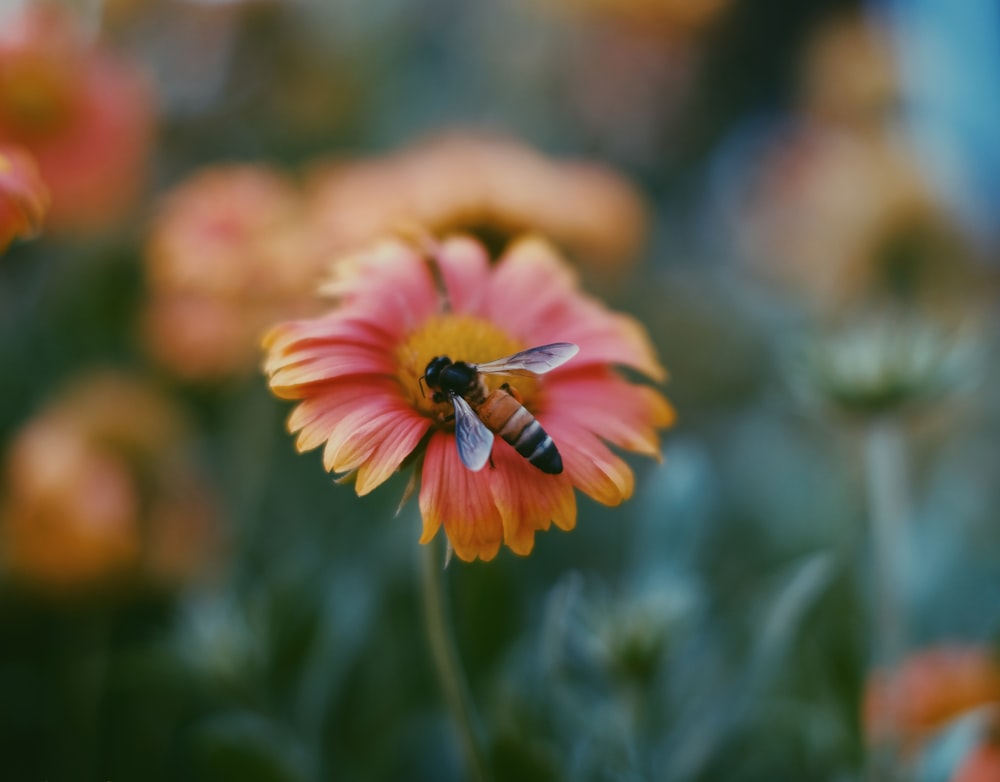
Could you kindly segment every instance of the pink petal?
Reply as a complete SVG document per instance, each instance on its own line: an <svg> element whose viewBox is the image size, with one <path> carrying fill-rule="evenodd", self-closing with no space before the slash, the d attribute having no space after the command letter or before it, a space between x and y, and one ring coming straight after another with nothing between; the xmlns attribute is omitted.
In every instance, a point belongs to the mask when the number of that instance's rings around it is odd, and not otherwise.
<svg viewBox="0 0 1000 782"><path fill-rule="evenodd" d="M659 393L650 387L630 383L606 368L586 368L564 373L551 379L545 386L545 404L547 408L560 411L562 415L614 445L660 459L658 430L671 425L675 417L673 409Z"/></svg>
<svg viewBox="0 0 1000 782"><path fill-rule="evenodd" d="M527 239L518 242L505 253L495 268L491 279L486 311L487 318L499 323L510 323L524 335L534 335L545 319L567 305L567 299L573 295L576 279L567 264L561 262L547 243L538 239ZM516 321L512 321L512 313L516 313Z"/></svg>
<svg viewBox="0 0 1000 782"><path fill-rule="evenodd" d="M441 244L437 256L437 262L451 308L453 312L478 314L482 309L488 288L489 268L489 258L481 245L468 237L452 237Z"/></svg>
<svg viewBox="0 0 1000 782"><path fill-rule="evenodd" d="M334 424L324 451L324 465L328 471L344 472L356 469L365 462L388 435L388 430L401 420L406 420L415 415L414 411L402 400L385 397L377 397L347 413Z"/></svg>
<svg viewBox="0 0 1000 782"><path fill-rule="evenodd" d="M391 356L365 347L346 345L337 345L303 353L308 357L290 364L285 364L271 374L269 381L271 389L276 395L286 398L299 398L307 392L303 387L359 375L389 375L396 369Z"/></svg>
<svg viewBox="0 0 1000 782"><path fill-rule="evenodd" d="M380 322L385 330L395 335L402 335L412 330L441 309L441 300L426 261L418 251L401 240L389 239L378 242L357 255L337 262L334 267L332 279L321 288L321 292L341 298L344 305L356 312L368 313L372 319Z"/></svg>
<svg viewBox="0 0 1000 782"><path fill-rule="evenodd" d="M489 317L506 324L527 343L536 345L559 341L575 342L582 350L566 368L604 364L630 366L657 380L665 379L665 371L656 359L654 350L643 328L631 317L610 311L596 300L577 290L575 278L551 246L539 239L529 238L517 242L502 258L493 275L487 307Z"/></svg>
<svg viewBox="0 0 1000 782"><path fill-rule="evenodd" d="M634 319L629 316L608 311L594 301L580 297L573 306L551 313L551 317L538 324L538 336L545 341L572 341L580 347L580 353L566 369L600 365L627 366L639 371L657 382L666 380L666 371L656 358L656 352L644 328Z"/></svg>
<svg viewBox="0 0 1000 782"><path fill-rule="evenodd" d="M398 386L392 379L377 377L362 377L331 384L318 393L303 400L293 411L288 420L287 427L290 432L300 432L297 444L299 451L306 451L316 447L329 438L335 424L347 414L358 407L371 405L373 399L380 397L398 397Z"/></svg>
<svg viewBox="0 0 1000 782"><path fill-rule="evenodd" d="M494 499L502 520L505 544L517 554L526 555L533 549L535 531L547 529L552 521L563 530L573 529L576 518L576 503L572 482L567 474L549 475L538 470L506 443L498 443L494 450L494 468L488 467Z"/></svg>
<svg viewBox="0 0 1000 782"><path fill-rule="evenodd" d="M411 411L407 411L393 424L391 430L386 431L378 444L358 470L355 488L358 495L363 496L381 484L397 471L401 463L415 449L430 427L430 420Z"/></svg>
<svg viewBox="0 0 1000 782"><path fill-rule="evenodd" d="M286 322L275 327L264 336L263 345L270 354L270 362L279 362L284 355L311 345L345 342L391 351L397 338L386 331L379 320L366 320L362 312L355 318L350 312L341 311L336 313L313 319Z"/></svg>
<svg viewBox="0 0 1000 782"><path fill-rule="evenodd" d="M558 446L564 465L564 471L571 479L574 485L597 502L611 506L617 505L630 497L634 486L634 476L626 463L607 448L596 435L581 427L571 418L554 411L544 416L538 415L539 420Z"/></svg>
<svg viewBox="0 0 1000 782"><path fill-rule="evenodd" d="M478 557L487 562L498 552L503 536L502 520L492 498L489 474L484 470L472 473L459 460L453 434L438 431L429 441L423 464L419 502L424 523L421 543L428 543L442 524L457 556L468 562Z"/></svg>

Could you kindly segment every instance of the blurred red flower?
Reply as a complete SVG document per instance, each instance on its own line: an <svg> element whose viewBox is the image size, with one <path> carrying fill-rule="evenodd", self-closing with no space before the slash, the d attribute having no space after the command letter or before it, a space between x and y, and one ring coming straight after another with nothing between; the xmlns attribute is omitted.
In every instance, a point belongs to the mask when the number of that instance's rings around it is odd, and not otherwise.
<svg viewBox="0 0 1000 782"><path fill-rule="evenodd" d="M0 32L0 141L22 145L36 158L42 177L52 192L51 227L55 230L74 232L95 231L107 228L131 208L145 178L154 129L154 110L151 89L135 65L91 42L69 12L49 4L29 5L18 15L8 19Z"/></svg>

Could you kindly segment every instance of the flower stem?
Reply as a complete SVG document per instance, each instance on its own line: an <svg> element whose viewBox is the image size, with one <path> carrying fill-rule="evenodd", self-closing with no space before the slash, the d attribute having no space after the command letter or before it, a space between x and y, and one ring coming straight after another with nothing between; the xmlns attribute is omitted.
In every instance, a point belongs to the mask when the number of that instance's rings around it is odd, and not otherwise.
<svg viewBox="0 0 1000 782"><path fill-rule="evenodd" d="M421 569L422 593L430 650L447 705L453 717L462 749L469 779L478 782L488 782L489 776L479 725L455 646L447 609L444 582L445 560L441 548L432 544L423 546Z"/></svg>
<svg viewBox="0 0 1000 782"><path fill-rule="evenodd" d="M887 416L871 420L864 434L865 466L870 521L874 627L872 665L890 673L899 667L906 649L905 612L900 591L905 562L906 542L906 523L910 509L904 436L897 418ZM874 782L900 782L908 777L902 756L896 720L900 696L891 683L894 677L888 676L889 686L886 696L886 725L875 726L882 739L869 755L868 779Z"/></svg>

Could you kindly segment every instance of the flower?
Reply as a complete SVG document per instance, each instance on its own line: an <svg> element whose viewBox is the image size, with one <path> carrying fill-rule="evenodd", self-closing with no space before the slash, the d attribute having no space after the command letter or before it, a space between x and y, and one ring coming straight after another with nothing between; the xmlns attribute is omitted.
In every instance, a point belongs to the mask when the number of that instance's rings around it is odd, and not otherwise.
<svg viewBox="0 0 1000 782"><path fill-rule="evenodd" d="M404 465L415 461L425 544L442 528L456 554L463 560L493 559L502 543L523 556L532 550L535 532L551 525L570 530L577 519L574 487L604 505L617 505L633 493L633 471L605 443L658 458L658 430L673 422L673 409L655 389L629 382L613 368L622 365L657 381L666 377L641 327L629 317L611 312L576 288L575 277L552 246L535 237L513 243L493 267L483 246L469 238L454 236L425 254L400 239L385 239L335 265L332 281L323 289L335 296L339 306L324 317L281 324L266 337L266 370L274 394L300 402L287 422L301 452L325 444L323 460L327 470L353 475L358 495L370 492ZM534 346L561 341L575 342L581 350L573 360L540 377L504 377L557 445L565 468L561 474L543 474L498 437L492 448L492 466L473 472L459 461L449 402L437 402L425 392L423 376L430 359L444 354L456 361L485 362ZM491 374L490 388L503 382Z"/></svg>
<svg viewBox="0 0 1000 782"><path fill-rule="evenodd" d="M115 372L98 372L84 377L30 420L14 436L7 452L0 523L6 569L19 580L56 593L97 588L137 577L149 583L168 585L188 581L200 572L216 548L218 527L215 503L202 477L187 457L188 437L186 425L172 405L145 383Z"/></svg>
<svg viewBox="0 0 1000 782"><path fill-rule="evenodd" d="M300 219L301 195L284 174L263 166L236 164L203 169L178 185L164 199L150 229L145 255L150 298L144 317L143 332L147 349L162 365L187 381L214 381L246 375L258 369L260 337L269 325L280 319L315 314L317 307L314 295L323 256L311 250L310 237Z"/></svg>
<svg viewBox="0 0 1000 782"><path fill-rule="evenodd" d="M606 271L626 266L637 258L646 236L649 219L644 201L634 187L612 169L594 163L553 160L512 139L467 132L454 132L429 139L391 155L371 160L344 160L315 165L311 178L310 199L318 234L326 238L326 246L332 251L356 248L401 225L413 221L440 235L455 231L473 232L500 245L527 230L539 231L590 269Z"/></svg>
<svg viewBox="0 0 1000 782"><path fill-rule="evenodd" d="M27 5L21 14L6 19L0 34L0 142L20 144L36 158L40 172L52 193L50 224L54 230L77 232L105 229L133 206L143 180L153 136L153 104L150 88L133 64L94 45L69 12L51 4Z"/></svg>
<svg viewBox="0 0 1000 782"><path fill-rule="evenodd" d="M849 12L834 15L820 24L808 39L800 70L799 110L807 117L822 124L835 125L861 131L882 132L903 103L903 89L896 65L896 56L888 36L868 14Z"/></svg>
<svg viewBox="0 0 1000 782"><path fill-rule="evenodd" d="M920 740L961 714L983 705L1000 702L1000 663L989 649L973 645L949 644L924 649L906 658L896 671L878 673L869 680L864 698L864 721L869 736L878 739L887 733L911 740Z"/></svg>
<svg viewBox="0 0 1000 782"><path fill-rule="evenodd" d="M6 145L0 145L0 253L16 238L28 238L39 233L49 204L48 190L39 175L33 159L22 150Z"/></svg>
<svg viewBox="0 0 1000 782"><path fill-rule="evenodd" d="M758 159L748 187L737 199L733 234L737 253L753 276L769 284L790 311L801 313L821 325L839 327L874 314L899 313L910 319L928 318L944 329L977 325L987 314L992 287L982 257L923 181L914 155L896 140L814 126L801 126L766 141L767 150Z"/></svg>

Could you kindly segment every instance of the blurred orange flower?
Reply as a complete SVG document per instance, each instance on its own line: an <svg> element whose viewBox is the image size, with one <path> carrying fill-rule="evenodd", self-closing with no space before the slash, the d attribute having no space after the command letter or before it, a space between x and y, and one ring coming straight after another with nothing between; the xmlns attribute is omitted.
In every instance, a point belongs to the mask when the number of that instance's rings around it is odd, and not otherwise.
<svg viewBox="0 0 1000 782"><path fill-rule="evenodd" d="M894 138L855 133L816 125L805 125L777 137L755 164L755 174L737 209L737 238L740 252L755 271L796 297L807 308L832 317L874 302L911 306L941 316L967 316L970 294L978 294L980 273L972 249L940 203L935 199L911 153Z"/></svg>
<svg viewBox="0 0 1000 782"><path fill-rule="evenodd" d="M15 238L27 238L39 234L49 203L48 190L39 175L33 159L25 151L6 145L0 145L0 254Z"/></svg>
<svg viewBox="0 0 1000 782"><path fill-rule="evenodd" d="M153 135L153 103L150 88L133 64L92 44L67 10L48 4L28 4L20 15L6 19L0 34L0 142L11 142L25 147L36 159L43 178L52 191L51 228L77 232L103 230L132 208L144 178Z"/></svg>
<svg viewBox="0 0 1000 782"><path fill-rule="evenodd" d="M895 62L895 54L886 34L865 14L851 13L835 16L819 26L808 43L800 74L799 111L811 121L863 131L869 130L884 131L888 123L893 120L903 101L902 86Z"/></svg>
<svg viewBox="0 0 1000 782"><path fill-rule="evenodd" d="M167 400L137 380L114 373L99 373L86 377L24 425L11 442L6 458L0 528L6 569L17 579L57 592L110 585L132 577L160 586L181 583L197 575L216 551L220 531L215 504L203 480L191 464L186 451L189 445L185 422Z"/></svg>
<svg viewBox="0 0 1000 782"><path fill-rule="evenodd" d="M864 702L864 722L868 735L875 740L888 736L897 736L907 741L919 741L951 720L972 709L991 703L1000 703L1000 659L986 647L954 644L928 648L911 655L894 671L877 673L868 681Z"/></svg>
<svg viewBox="0 0 1000 782"><path fill-rule="evenodd" d="M255 372L259 364L259 343L262 333L278 319L314 314L320 306L314 294L323 259L301 217L302 204L299 192L282 173L262 166L232 165L202 170L174 188L163 201L151 227L146 248L146 261L150 298L144 325L146 345L155 358L174 373L188 380L216 381Z"/></svg>
<svg viewBox="0 0 1000 782"><path fill-rule="evenodd" d="M631 383L615 369L622 365L658 381L665 376L642 327L629 317L611 312L577 289L575 277L556 251L540 239L523 239L512 244L495 265L480 244L468 238L454 238L421 251L400 240L384 240L338 263L326 291L337 297L338 307L324 317L281 324L268 335L266 371L275 395L300 402L288 421L301 452L325 444L323 462L328 470L353 476L359 496L374 490L400 468L415 461L425 544L442 528L459 558L492 560L503 543L520 555L531 553L536 532L553 524L568 531L576 522L575 488L604 505L617 505L632 495L633 471L607 444L658 458L658 430L671 424L675 414L665 399L651 387ZM425 377L432 359L444 355L456 362L488 362L528 348L565 341L577 344L580 354L544 375L503 377L532 416L512 412L504 427L516 420L518 451L499 437L479 433L491 466L477 470L458 454L454 420L463 410L433 393L433 381ZM551 461L542 458L544 445L559 448ZM494 391L503 381L490 374L488 388Z"/></svg>
<svg viewBox="0 0 1000 782"><path fill-rule="evenodd" d="M310 181L310 210L325 247L334 251L355 248L404 223L419 223L440 236L452 232L470 232L499 247L526 230L544 234L573 258L595 270L620 270L635 261L646 239L649 217L643 197L624 177L607 167L589 162L553 160L511 139L468 132L455 132L426 140L392 155L370 159L332 161L316 166Z"/></svg>

